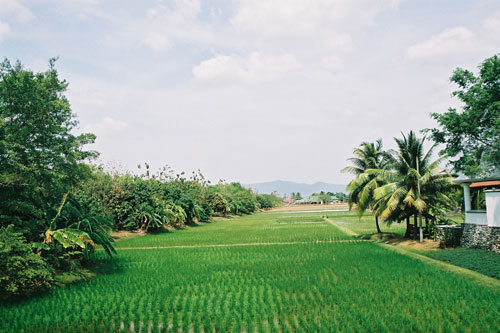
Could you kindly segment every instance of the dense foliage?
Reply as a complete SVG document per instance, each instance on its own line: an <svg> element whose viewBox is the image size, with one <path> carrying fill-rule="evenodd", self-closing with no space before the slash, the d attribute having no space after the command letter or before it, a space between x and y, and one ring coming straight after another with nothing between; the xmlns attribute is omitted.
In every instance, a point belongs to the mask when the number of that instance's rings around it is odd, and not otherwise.
<svg viewBox="0 0 500 333"><path fill-rule="evenodd" d="M187 179L182 173L176 174L167 166L155 174L149 173L149 167L146 163L146 171L143 175L122 174L114 172L107 172L100 168L95 168L91 178L75 192L74 197L78 199L81 206L89 207L89 214L103 216L112 221L115 229L120 230L159 230L165 227L181 227L198 222L208 221L214 215L225 216L229 214L250 214L261 208L271 208L280 204L282 200L272 195L259 195L237 183L211 185L200 172L194 173Z"/></svg>
<svg viewBox="0 0 500 333"><path fill-rule="evenodd" d="M476 176L493 172L500 164L500 55L495 55L480 64L479 71L477 75L468 70L457 68L451 77L451 81L457 84L459 89L452 93L463 103L462 111L451 107L446 113L433 113L432 116L438 123L441 128L429 129L435 142L446 145L441 153L455 158L451 162L456 171L462 172L469 176Z"/></svg>
<svg viewBox="0 0 500 333"><path fill-rule="evenodd" d="M53 272L49 265L39 256L33 253L31 246L27 243L20 233L14 232L14 227L11 225L4 228L0 228L0 298L4 298L9 295L13 295L17 296L30 294L42 289L49 287L53 281Z"/></svg>
<svg viewBox="0 0 500 333"><path fill-rule="evenodd" d="M82 161L97 154L83 150L83 146L94 141L95 137L90 134L74 135L70 132L77 124L71 111L69 103L64 94L68 85L66 81L60 80L54 67L55 59L50 59L49 68L46 72L36 73L23 68L19 62L13 66L6 60L0 64L0 203L0 227L12 224L30 240L36 240L47 228L50 221L55 215L62 196L88 176L90 169Z"/></svg>

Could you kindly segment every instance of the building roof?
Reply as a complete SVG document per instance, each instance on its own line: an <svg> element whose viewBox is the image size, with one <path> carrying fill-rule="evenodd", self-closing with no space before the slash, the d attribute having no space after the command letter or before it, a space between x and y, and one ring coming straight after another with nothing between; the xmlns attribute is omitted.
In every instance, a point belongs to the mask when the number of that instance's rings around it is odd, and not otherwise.
<svg viewBox="0 0 500 333"><path fill-rule="evenodd" d="M489 180L491 181L486 181L474 182L470 184L470 188L477 188L493 186L500 186L500 180Z"/></svg>
<svg viewBox="0 0 500 333"><path fill-rule="evenodd" d="M494 181L499 181L500 179L500 169L498 169L490 175L485 177L479 178L468 178L463 175L461 175L453 181L456 183L462 183L469 184L481 182Z"/></svg>

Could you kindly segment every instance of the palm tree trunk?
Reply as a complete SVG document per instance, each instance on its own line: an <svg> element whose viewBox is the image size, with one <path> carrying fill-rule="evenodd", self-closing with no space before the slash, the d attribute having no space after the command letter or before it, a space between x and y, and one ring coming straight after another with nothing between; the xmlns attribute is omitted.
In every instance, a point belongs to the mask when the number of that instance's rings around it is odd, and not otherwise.
<svg viewBox="0 0 500 333"><path fill-rule="evenodd" d="M378 217L379 216L375 215L375 219L377 231L377 233L381 233L381 231L379 225Z"/></svg>
<svg viewBox="0 0 500 333"><path fill-rule="evenodd" d="M414 239L417 239L418 237L417 219L417 214L415 214L414 217Z"/></svg>
<svg viewBox="0 0 500 333"><path fill-rule="evenodd" d="M410 233L410 219L408 216L406 219L406 231L404 236L405 238L409 238L411 236Z"/></svg>

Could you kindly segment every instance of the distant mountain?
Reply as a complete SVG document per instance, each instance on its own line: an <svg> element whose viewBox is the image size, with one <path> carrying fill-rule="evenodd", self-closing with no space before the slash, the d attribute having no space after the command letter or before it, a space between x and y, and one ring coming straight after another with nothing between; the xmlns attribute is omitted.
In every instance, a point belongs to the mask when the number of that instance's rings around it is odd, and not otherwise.
<svg viewBox="0 0 500 333"><path fill-rule="evenodd" d="M331 184L323 182L317 182L313 184L298 183L290 181L284 181L279 180L275 181L250 184L249 186L255 190L259 193L264 194L268 194L276 191L282 195L290 196L291 192L299 192L303 196L311 195L313 193L317 193L321 191L334 193L339 192L346 192L346 185L336 184Z"/></svg>

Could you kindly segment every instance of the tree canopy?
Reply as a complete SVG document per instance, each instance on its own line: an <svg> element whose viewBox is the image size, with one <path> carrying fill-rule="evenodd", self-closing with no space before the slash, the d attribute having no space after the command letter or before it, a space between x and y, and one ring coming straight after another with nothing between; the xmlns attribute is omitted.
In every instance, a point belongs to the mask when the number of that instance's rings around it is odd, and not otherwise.
<svg viewBox="0 0 500 333"><path fill-rule="evenodd" d="M495 55L482 62L479 66L479 71L477 75L466 69L458 68L454 71L450 80L458 85L458 89L452 93L464 104L460 111L452 107L443 113L433 113L432 117L438 122L439 128L426 130L431 132L434 141L446 145L441 154L455 158L450 161L456 171L462 172L469 176L488 174L500 165L500 55Z"/></svg>
<svg viewBox="0 0 500 333"><path fill-rule="evenodd" d="M375 143L362 142L361 145L353 150L354 157L347 159L354 165L345 167L341 172L348 172L357 176L347 186L349 207L356 203L356 209L360 218L367 208L374 208L375 201L374 194L375 189L384 184L384 178L375 174L366 172L369 170L383 170L387 168L391 159L391 155L382 149L382 140L378 139ZM379 224L377 211L373 210L375 217L376 226L379 233L381 232Z"/></svg>
<svg viewBox="0 0 500 333"><path fill-rule="evenodd" d="M91 134L74 135L71 131L77 124L69 103L64 94L68 85L66 81L60 80L54 67L56 59L50 59L48 71L36 73L23 67L19 61L14 66L6 59L0 65L0 203L0 227L13 223L29 238L34 238L44 229L55 215L62 196L90 174L88 167L84 162L87 158L97 156L95 152L83 150L84 145L94 142L95 136Z"/></svg>

